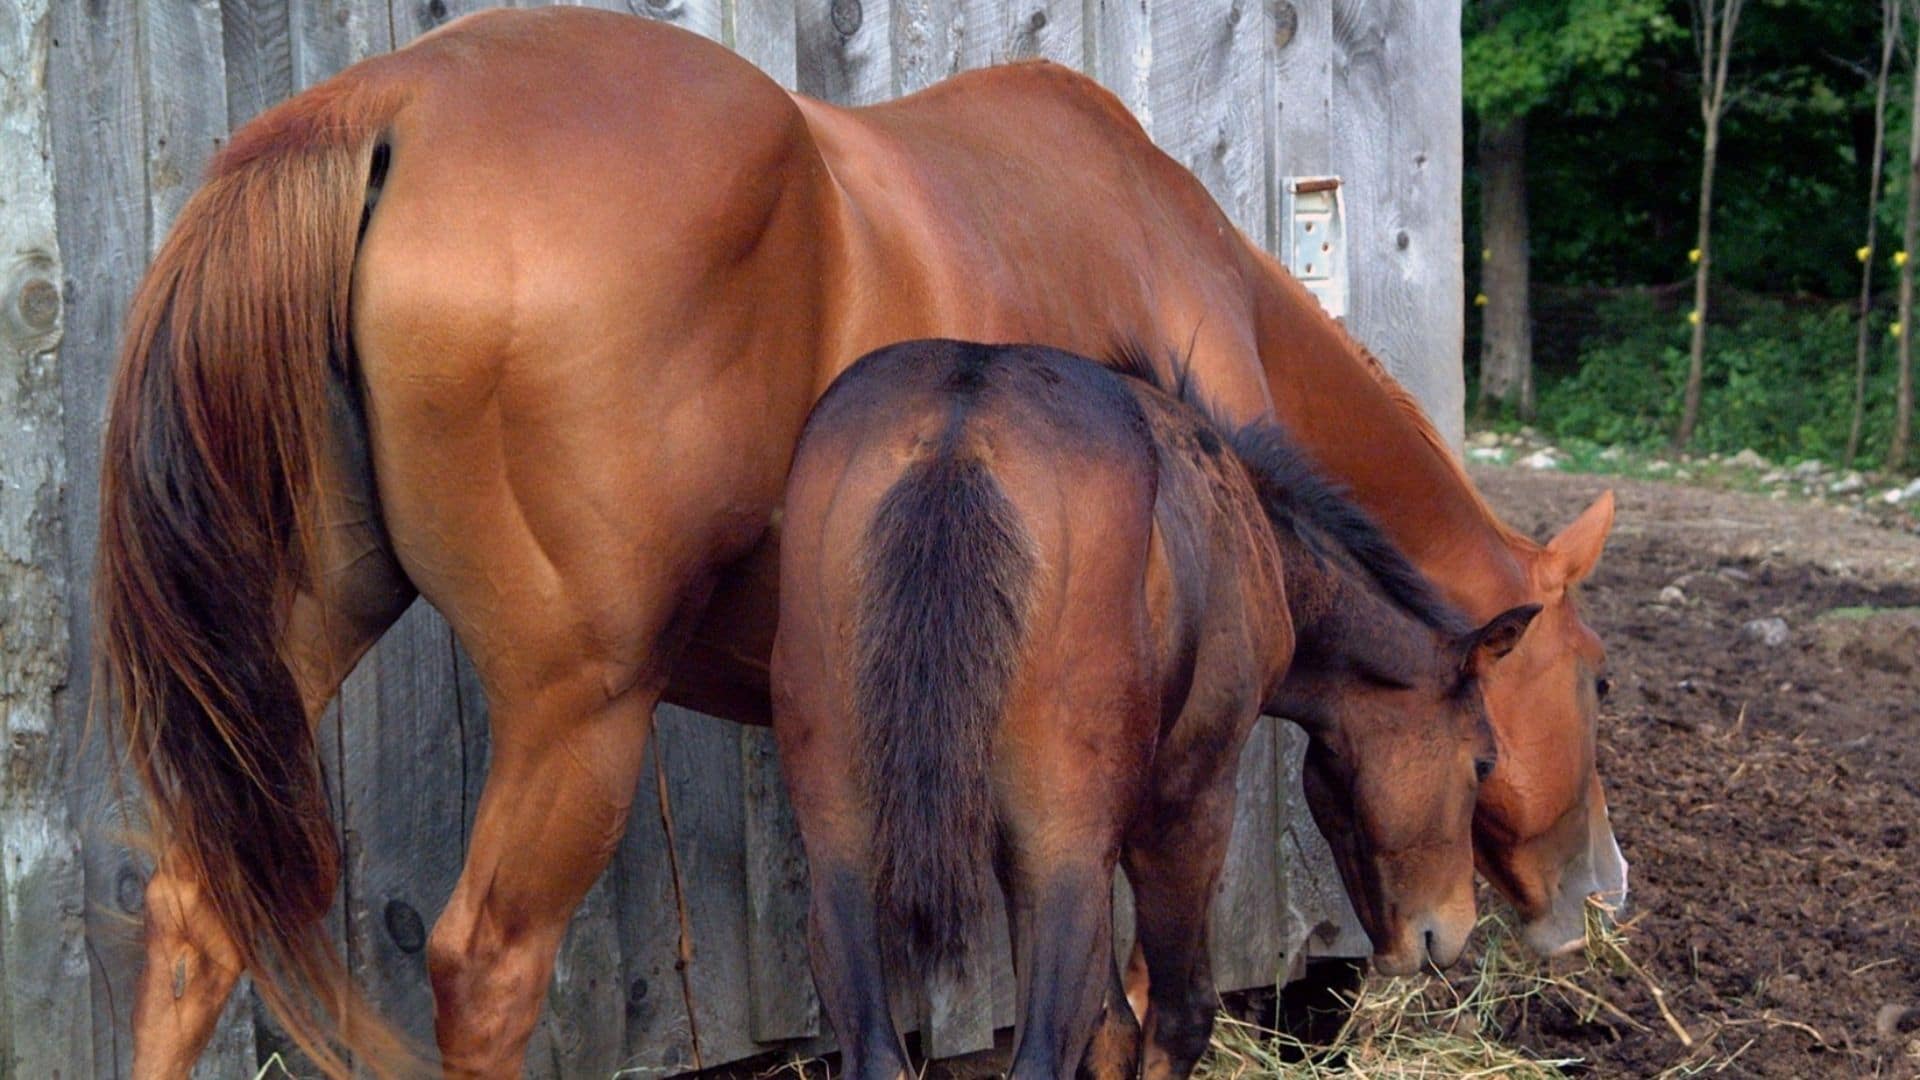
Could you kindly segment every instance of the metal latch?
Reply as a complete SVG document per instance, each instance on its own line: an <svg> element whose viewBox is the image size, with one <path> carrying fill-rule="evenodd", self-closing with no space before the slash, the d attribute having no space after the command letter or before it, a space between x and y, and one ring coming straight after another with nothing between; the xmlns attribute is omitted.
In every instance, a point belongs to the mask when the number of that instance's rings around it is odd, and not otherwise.
<svg viewBox="0 0 1920 1080"><path fill-rule="evenodd" d="M1281 259L1288 269L1318 300L1329 314L1339 319L1347 314L1348 292L1347 252L1341 182L1338 177L1287 177L1282 186Z"/></svg>

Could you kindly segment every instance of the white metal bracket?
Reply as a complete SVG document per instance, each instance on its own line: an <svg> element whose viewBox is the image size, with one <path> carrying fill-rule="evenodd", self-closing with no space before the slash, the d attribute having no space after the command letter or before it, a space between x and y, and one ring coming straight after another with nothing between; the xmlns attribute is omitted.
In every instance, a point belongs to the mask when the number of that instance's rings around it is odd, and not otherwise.
<svg viewBox="0 0 1920 1080"><path fill-rule="evenodd" d="M1345 221L1340 178L1332 176L1286 178L1282 186L1281 259L1292 274L1314 295L1329 314L1339 319L1347 314L1348 278Z"/></svg>

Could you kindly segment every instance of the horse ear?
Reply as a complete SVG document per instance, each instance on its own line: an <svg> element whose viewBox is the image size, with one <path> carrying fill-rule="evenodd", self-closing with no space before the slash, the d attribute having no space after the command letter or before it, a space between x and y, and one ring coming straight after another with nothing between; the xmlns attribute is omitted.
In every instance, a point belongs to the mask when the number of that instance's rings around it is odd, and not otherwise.
<svg viewBox="0 0 1920 1080"><path fill-rule="evenodd" d="M1612 490L1604 492L1568 526L1546 544L1542 586L1549 590L1564 589L1579 582L1589 575L1597 563L1613 524L1615 513L1615 499Z"/></svg>
<svg viewBox="0 0 1920 1080"><path fill-rule="evenodd" d="M1461 672L1463 676L1482 676L1495 662L1512 652L1533 620L1542 611L1542 604L1530 603L1512 608L1496 616L1485 625L1467 635L1463 642L1465 646Z"/></svg>

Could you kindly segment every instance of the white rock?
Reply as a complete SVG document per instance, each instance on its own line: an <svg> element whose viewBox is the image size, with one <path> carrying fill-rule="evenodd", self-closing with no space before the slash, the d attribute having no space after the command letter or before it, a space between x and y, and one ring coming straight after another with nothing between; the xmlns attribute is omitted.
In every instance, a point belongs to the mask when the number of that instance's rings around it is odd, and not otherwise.
<svg viewBox="0 0 1920 1080"><path fill-rule="evenodd" d="M1670 471L1673 467L1671 463L1663 460L1655 460L1648 463L1647 468L1647 472L1655 474L1663 474Z"/></svg>
<svg viewBox="0 0 1920 1080"><path fill-rule="evenodd" d="M1486 463L1503 463L1507 453L1499 447L1475 446L1467 449L1467 457L1470 461Z"/></svg>
<svg viewBox="0 0 1920 1080"><path fill-rule="evenodd" d="M1760 483L1766 485L1775 485L1782 484L1790 478L1790 474L1784 470L1774 469L1763 474L1759 479Z"/></svg>
<svg viewBox="0 0 1920 1080"><path fill-rule="evenodd" d="M1776 648L1786 644L1790 638L1790 630L1784 619L1777 617L1769 617L1750 621L1743 625L1740 632L1744 639L1756 641L1770 648Z"/></svg>
<svg viewBox="0 0 1920 1080"><path fill-rule="evenodd" d="M1675 606L1682 605L1686 602L1686 595L1682 589L1674 585L1669 585L1662 588L1658 596L1658 603L1665 605L1671 605Z"/></svg>
<svg viewBox="0 0 1920 1080"><path fill-rule="evenodd" d="M1493 431L1479 431L1470 435L1467 441L1470 447L1491 447L1498 446L1500 442L1500 437L1498 433Z"/></svg>
<svg viewBox="0 0 1920 1080"><path fill-rule="evenodd" d="M1751 469L1767 469L1770 464L1767 459L1750 448L1745 448L1726 460L1728 464Z"/></svg>
<svg viewBox="0 0 1920 1080"><path fill-rule="evenodd" d="M1906 497L1904 488L1894 487L1883 492L1880 497L1882 501L1890 505L1896 505L1902 502Z"/></svg>
<svg viewBox="0 0 1920 1080"><path fill-rule="evenodd" d="M1842 478L1834 482L1828 486L1829 493L1837 495L1844 495L1856 493L1862 491L1866 485L1864 478L1858 471L1848 473Z"/></svg>
<svg viewBox="0 0 1920 1080"><path fill-rule="evenodd" d="M1822 473L1825 469L1824 464L1818 460L1810 459L1798 463L1791 468L1791 474L1798 478L1805 479L1815 477Z"/></svg>
<svg viewBox="0 0 1920 1080"><path fill-rule="evenodd" d="M1625 452L1620 446L1610 446L1600 452L1598 456L1599 460L1611 462L1619 461L1625 457Z"/></svg>
<svg viewBox="0 0 1920 1080"><path fill-rule="evenodd" d="M1903 490L1903 501L1920 499L1920 478L1914 478Z"/></svg>
<svg viewBox="0 0 1920 1080"><path fill-rule="evenodd" d="M1537 470L1549 470L1558 467L1561 458L1551 448L1537 451L1520 460L1519 464L1526 468Z"/></svg>

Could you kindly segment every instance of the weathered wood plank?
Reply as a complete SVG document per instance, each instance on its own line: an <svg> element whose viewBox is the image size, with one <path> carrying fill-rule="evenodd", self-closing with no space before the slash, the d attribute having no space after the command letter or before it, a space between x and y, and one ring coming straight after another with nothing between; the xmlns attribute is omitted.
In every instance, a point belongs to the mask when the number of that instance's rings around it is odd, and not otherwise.
<svg viewBox="0 0 1920 1080"><path fill-rule="evenodd" d="M124 1036L140 954L138 928L147 871L146 860L121 842L142 829L134 788L130 777L115 778L115 762L106 754L110 724L84 747L91 653L90 595L97 529L99 438L105 391L129 294L147 255L146 158L136 8L118 3L91 14L83 4L57 3L53 7L53 46L48 73L60 247L65 267L64 336L60 351L67 478L65 510L70 665L59 730L80 778L69 790L68 808L81 833L88 946L92 955L92 1075L126 1075L131 1048Z"/></svg>
<svg viewBox="0 0 1920 1080"><path fill-rule="evenodd" d="M1308 739L1297 725L1275 720L1274 752L1278 794L1277 817L1282 824L1274 902L1280 910L1284 936L1280 943L1278 966L1283 979L1299 976L1307 959L1314 956L1367 956L1372 948L1349 903L1327 842L1316 827L1306 806L1301 772Z"/></svg>
<svg viewBox="0 0 1920 1080"><path fill-rule="evenodd" d="M893 95L904 96L932 85L959 71L962 32L960 0L893 0L890 27L894 77Z"/></svg>
<svg viewBox="0 0 1920 1080"><path fill-rule="evenodd" d="M218 0L143 0L140 6L144 55L142 62L146 103L147 177L150 222L149 237L150 249L157 251L181 206L197 185L207 161L224 142L229 128L221 16Z"/></svg>
<svg viewBox="0 0 1920 1080"><path fill-rule="evenodd" d="M1200 179L1230 219L1245 233L1258 239L1266 232L1265 125L1260 110L1264 75L1261 69L1270 27L1255 0L1195 0L1191 3L1150 5L1152 35L1150 89L1151 130L1160 146Z"/></svg>
<svg viewBox="0 0 1920 1080"><path fill-rule="evenodd" d="M449 630L425 603L417 603L346 681L338 703L336 787L346 849L342 883L346 961L356 984L380 1004L382 1016L423 1046L432 1046L433 1006L425 966L425 935L460 873L467 804L463 783L464 749Z"/></svg>
<svg viewBox="0 0 1920 1080"><path fill-rule="evenodd" d="M1377 0L1335 0L1332 9L1334 90L1330 124L1334 168L1347 180L1349 266L1359 269L1352 279L1350 326L1424 406L1456 448L1462 438L1464 397L1461 367L1463 332L1460 192L1462 155L1458 1L1446 0L1414 5Z"/></svg>
<svg viewBox="0 0 1920 1080"><path fill-rule="evenodd" d="M8 615L0 652L0 706L6 737L0 741L0 976L0 1074L15 1076L82 1075L93 1068L92 994L85 951L84 874L79 841L65 797L70 747L61 734L56 694L67 682L69 667L66 544L60 507L66 480L59 346L63 304L46 86L51 24L47 0L18 0L0 29L0 131L0 418L0 488L0 609Z"/></svg>
<svg viewBox="0 0 1920 1080"><path fill-rule="evenodd" d="M1263 241L1268 251L1278 254L1281 250L1279 231L1280 184L1288 177L1325 175L1333 171L1328 127L1332 88L1331 43L1331 9L1327 3L1302 0L1277 0L1271 10L1273 41L1269 64L1270 87L1267 117L1269 140L1268 192L1270 228Z"/></svg>
<svg viewBox="0 0 1920 1080"><path fill-rule="evenodd" d="M236 128L271 105L289 96L293 90L293 44L288 0L249 0L243 3L221 4L229 127Z"/></svg>
<svg viewBox="0 0 1920 1080"><path fill-rule="evenodd" d="M395 47L393 36L394 19L385 0L288 0L291 44L292 82L295 90L308 88L359 60Z"/></svg>
<svg viewBox="0 0 1920 1080"><path fill-rule="evenodd" d="M959 71L1028 59L1045 58L1080 70L1085 64L1084 0L960 0Z"/></svg>
<svg viewBox="0 0 1920 1080"><path fill-rule="evenodd" d="M727 21L725 40L728 45L786 88L793 89L797 86L797 9L793 0L726 0L725 12Z"/></svg>
<svg viewBox="0 0 1920 1080"><path fill-rule="evenodd" d="M807 948L808 876L795 816L786 798L771 730L756 728L741 732L749 979L750 1034L756 1042L815 1036L822 1028L820 1005L813 986Z"/></svg>
<svg viewBox="0 0 1920 1080"><path fill-rule="evenodd" d="M1085 57L1087 72L1118 97L1134 114L1150 134L1156 130L1152 113L1153 23L1146 0L1087 0L1089 17L1093 21L1085 38L1092 55Z"/></svg>
<svg viewBox="0 0 1920 1080"><path fill-rule="evenodd" d="M727 32L728 16L728 0L634 0L628 4L628 10L647 18L677 26L713 40L732 45Z"/></svg>
<svg viewBox="0 0 1920 1080"><path fill-rule="evenodd" d="M748 984L746 879L740 738L739 726L668 705L656 713L657 751L665 770L672 813L674 854L680 869L693 945L686 971L688 992L697 1025L702 1061L721 1062L745 1057L761 1049L751 1038L747 996L739 991Z"/></svg>
<svg viewBox="0 0 1920 1080"><path fill-rule="evenodd" d="M1225 991L1275 984L1276 965L1281 946L1281 910L1276 904L1279 870L1277 865L1278 825L1274 811L1276 796L1273 720L1262 717L1250 733L1239 762L1234 825L1221 882L1211 906L1211 953L1216 986Z"/></svg>
<svg viewBox="0 0 1920 1080"><path fill-rule="evenodd" d="M607 875L613 886L624 996L625 1039L623 1067L640 1076L676 1073L692 1068L696 1060L691 1019L682 989L680 966L680 925L674 879L660 807L658 758L662 741L656 727L622 842Z"/></svg>
<svg viewBox="0 0 1920 1080"><path fill-rule="evenodd" d="M844 105L860 105L881 101L894 96L892 37L892 8L888 0L796 0L798 90L817 98Z"/></svg>

